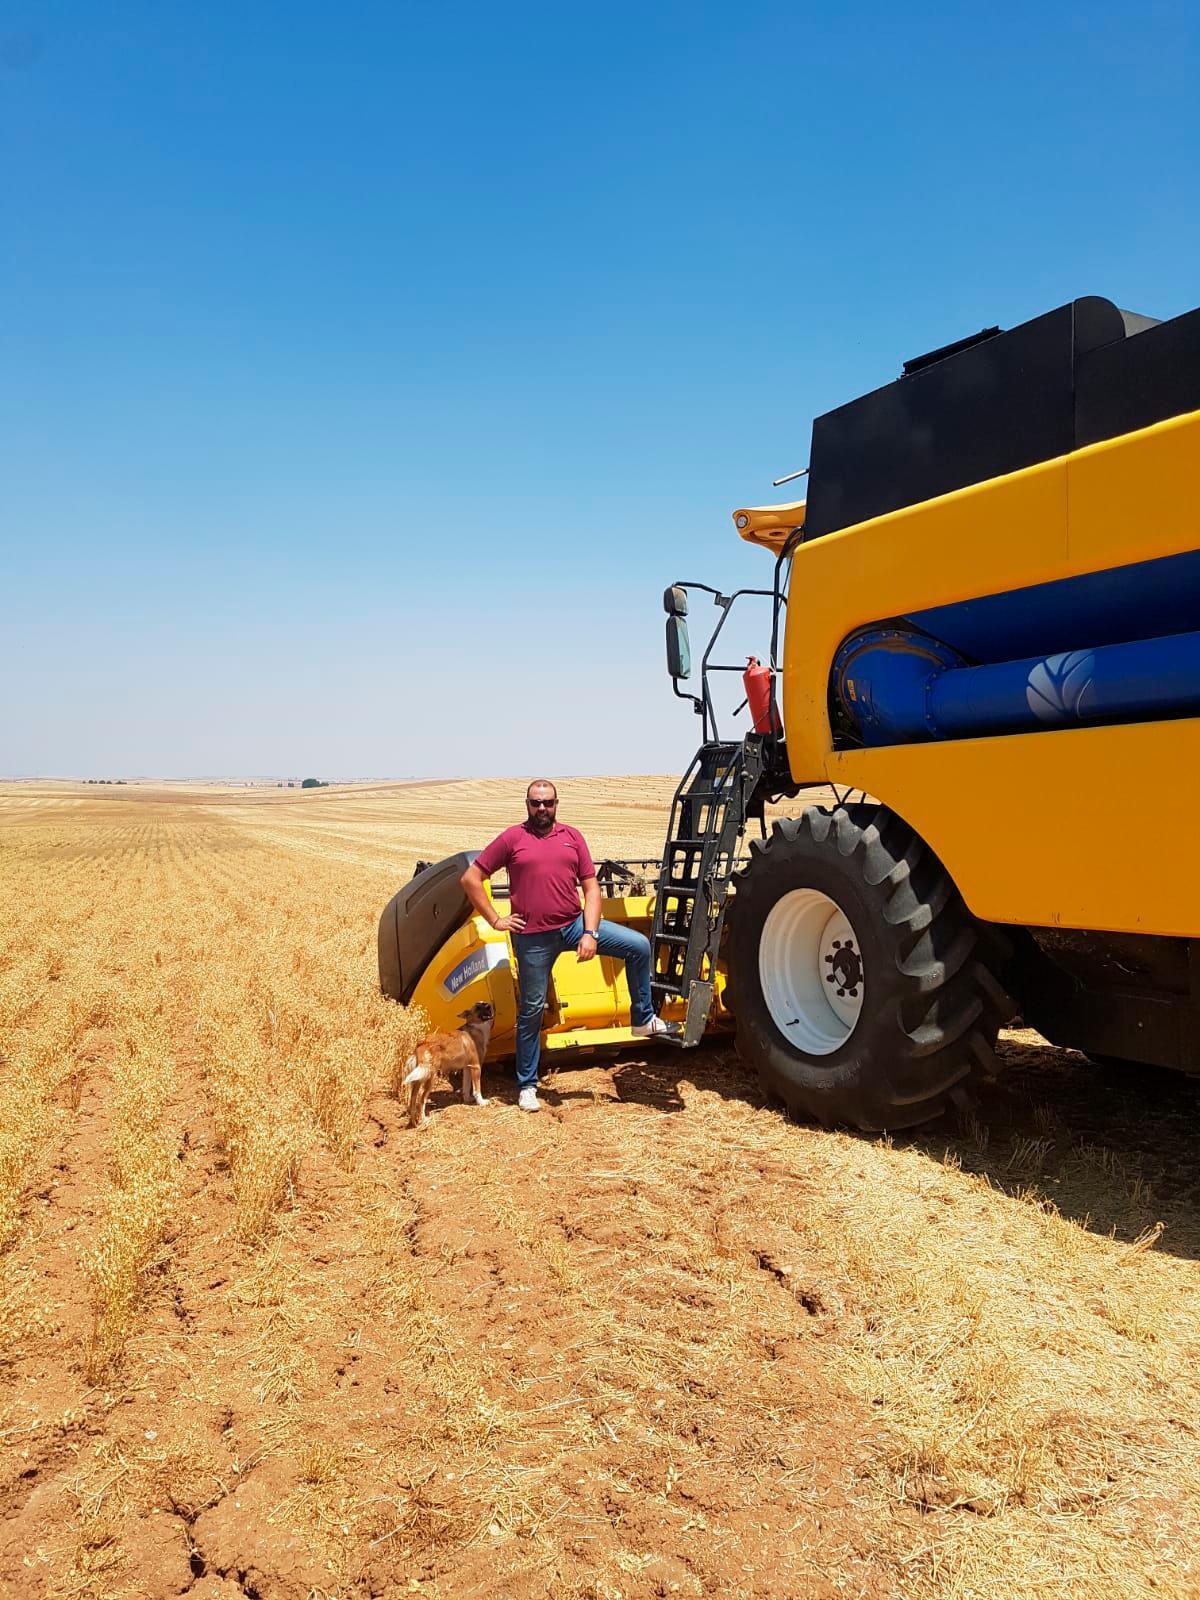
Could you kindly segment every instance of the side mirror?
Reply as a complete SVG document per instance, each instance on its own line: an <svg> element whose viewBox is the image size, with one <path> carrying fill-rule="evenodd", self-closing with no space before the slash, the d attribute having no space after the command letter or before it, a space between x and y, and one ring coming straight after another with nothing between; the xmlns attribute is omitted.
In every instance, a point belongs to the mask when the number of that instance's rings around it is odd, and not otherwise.
<svg viewBox="0 0 1200 1600"><path fill-rule="evenodd" d="M690 644L686 622L682 614L670 614L666 622L666 642L668 673L676 681L690 678L691 664ZM686 598L683 605L686 611Z"/></svg>
<svg viewBox="0 0 1200 1600"><path fill-rule="evenodd" d="M686 591L682 586L671 586L664 591L664 609L669 617L685 617L688 613L688 607Z"/></svg>

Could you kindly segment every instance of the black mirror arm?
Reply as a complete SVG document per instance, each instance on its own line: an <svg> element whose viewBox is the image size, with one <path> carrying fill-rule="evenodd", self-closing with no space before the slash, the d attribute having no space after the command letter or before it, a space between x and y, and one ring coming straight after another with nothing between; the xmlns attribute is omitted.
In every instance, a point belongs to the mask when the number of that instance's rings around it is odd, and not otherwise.
<svg viewBox="0 0 1200 1600"><path fill-rule="evenodd" d="M704 716L704 706L702 700L698 697L680 689L678 680L673 678L672 685L675 696L691 703L695 714Z"/></svg>

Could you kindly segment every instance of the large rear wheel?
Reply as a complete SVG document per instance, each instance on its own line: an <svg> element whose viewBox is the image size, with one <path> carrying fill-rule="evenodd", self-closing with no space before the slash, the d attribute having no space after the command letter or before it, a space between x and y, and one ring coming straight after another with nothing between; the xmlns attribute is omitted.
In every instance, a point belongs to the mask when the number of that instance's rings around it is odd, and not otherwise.
<svg viewBox="0 0 1200 1600"><path fill-rule="evenodd" d="M730 917L729 963L739 1054L757 1069L765 1087L795 1110L827 1124L843 1123L871 1131L917 1125L953 1105L969 1104L971 1082L995 1073L994 1045L999 1027L1016 1009L994 972L1001 946L996 933L972 917L940 861L905 823L884 807L809 808L800 818L775 824L770 840L753 842L749 863L739 875Z"/></svg>

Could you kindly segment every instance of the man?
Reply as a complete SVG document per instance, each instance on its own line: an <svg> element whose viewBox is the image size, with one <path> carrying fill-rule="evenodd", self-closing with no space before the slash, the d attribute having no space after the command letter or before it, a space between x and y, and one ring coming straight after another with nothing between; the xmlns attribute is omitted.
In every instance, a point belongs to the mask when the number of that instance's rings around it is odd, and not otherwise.
<svg viewBox="0 0 1200 1600"><path fill-rule="evenodd" d="M462 876L461 883L474 909L495 929L510 933L518 962L520 996L517 1027L516 1064L520 1109L536 1113L540 1108L537 1093L541 1027L549 979L554 960L566 950L576 950L579 962L593 960L598 953L624 960L631 999L632 1033L650 1038L678 1034L678 1025L664 1023L653 1011L650 986L651 954L649 940L636 930L600 919L601 895L592 858L585 840L577 830L556 820L557 790L550 780L536 780L526 791L527 821L510 827L491 842ZM509 871L511 913L501 917L486 893L484 882L503 866ZM580 912L579 890L583 891L583 908Z"/></svg>

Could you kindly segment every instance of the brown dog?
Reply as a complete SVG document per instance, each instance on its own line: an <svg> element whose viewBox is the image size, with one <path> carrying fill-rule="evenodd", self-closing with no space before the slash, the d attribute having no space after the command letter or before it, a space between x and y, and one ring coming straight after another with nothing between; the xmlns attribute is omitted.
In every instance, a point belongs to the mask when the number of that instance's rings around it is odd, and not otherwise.
<svg viewBox="0 0 1200 1600"><path fill-rule="evenodd" d="M427 1102L435 1076L450 1077L453 1072L462 1070L462 1101L482 1106L488 1104L481 1092L481 1070L495 1018L494 1008L490 1003L480 1002L461 1014L465 1025L452 1034L436 1033L421 1040L405 1064L408 1071L401 1086L408 1089L409 1127L423 1125L427 1119Z"/></svg>

